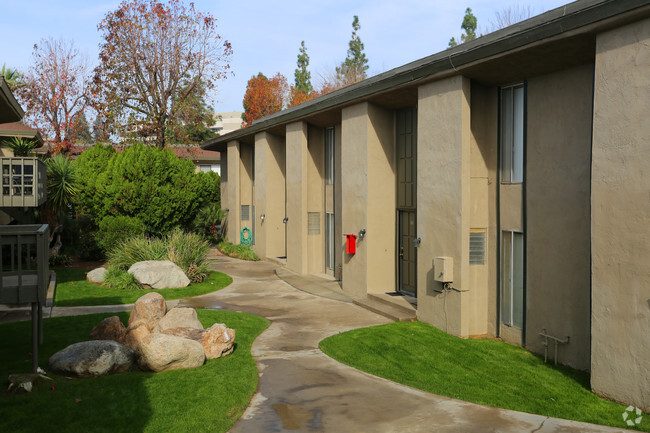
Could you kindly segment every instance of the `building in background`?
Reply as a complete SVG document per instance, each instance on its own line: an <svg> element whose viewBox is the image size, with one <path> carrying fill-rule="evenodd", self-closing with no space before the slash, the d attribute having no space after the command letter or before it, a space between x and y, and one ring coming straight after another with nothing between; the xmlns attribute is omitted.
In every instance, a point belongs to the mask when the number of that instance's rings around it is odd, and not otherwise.
<svg viewBox="0 0 650 433"><path fill-rule="evenodd" d="M213 132L217 133L221 136L239 129L241 129L242 123L242 119L243 111L235 111L231 112L227 112L215 113L216 124L210 128Z"/></svg>

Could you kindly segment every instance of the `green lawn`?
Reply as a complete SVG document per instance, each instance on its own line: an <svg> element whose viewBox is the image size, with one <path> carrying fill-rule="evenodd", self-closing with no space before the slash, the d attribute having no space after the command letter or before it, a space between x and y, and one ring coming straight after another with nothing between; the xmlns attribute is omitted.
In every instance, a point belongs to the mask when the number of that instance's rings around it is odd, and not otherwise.
<svg viewBox="0 0 650 433"><path fill-rule="evenodd" d="M320 342L319 346L328 355L341 362L372 374L435 394L486 405L560 418L625 428L622 415L626 407L600 398L589 390L589 374L561 366L545 365L543 359L519 347L492 340L466 340L454 337L421 322L396 323L354 330L332 336ZM650 432L650 416L645 415L637 430Z"/></svg>
<svg viewBox="0 0 650 433"><path fill-rule="evenodd" d="M0 418L3 432L25 432L226 432L245 410L257 386L258 375L255 363L250 353L252 341L270 324L266 319L245 314L211 310L197 310L198 316L205 328L214 323L223 323L236 331L235 351L226 357L209 361L201 368L158 373L131 372L86 379L71 379L50 374L55 380L54 384L37 385L32 393L13 393L0 392ZM111 314L97 314L85 316L44 319L44 342L39 352L39 364L47 370L47 359L54 353L73 343L86 340L92 327ZM0 324L0 377L6 378L10 373L30 373L31 322ZM118 313L125 324L129 313Z"/></svg>
<svg viewBox="0 0 650 433"><path fill-rule="evenodd" d="M154 290L131 290L113 289L97 285L87 281L85 275L89 269L56 268L57 283L54 306L61 306L117 305L134 303L140 297L150 292L160 293L167 300L172 300L201 295L219 290L227 286L232 282L232 278L222 273L211 271L208 278L203 283L194 283L185 288Z"/></svg>

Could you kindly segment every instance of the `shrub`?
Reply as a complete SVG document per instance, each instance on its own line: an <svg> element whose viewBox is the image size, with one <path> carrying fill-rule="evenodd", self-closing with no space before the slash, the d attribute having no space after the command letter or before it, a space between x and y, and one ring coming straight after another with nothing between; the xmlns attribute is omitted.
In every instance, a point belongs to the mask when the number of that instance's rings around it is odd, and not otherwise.
<svg viewBox="0 0 650 433"><path fill-rule="evenodd" d="M208 236L212 239L217 239L219 235L217 226L226 216L225 210L221 209L219 203L209 203L199 210L192 224L195 230L199 230L203 234Z"/></svg>
<svg viewBox="0 0 650 433"><path fill-rule="evenodd" d="M170 260L182 269L191 282L202 282L208 275L207 255L209 250L209 243L200 235L192 233L186 233L179 229L175 229L168 235L162 238L148 237L133 237L119 242L108 254L110 265L125 271L135 263L148 260Z"/></svg>
<svg viewBox="0 0 650 433"><path fill-rule="evenodd" d="M105 275L103 284L108 287L115 289L128 289L126 290L140 289L141 287L138 283L134 276L126 271L116 266L110 266L107 270Z"/></svg>
<svg viewBox="0 0 650 433"><path fill-rule="evenodd" d="M175 229L164 239L167 246L167 256L169 260L173 262L182 269L188 278L193 282L201 282L207 277L208 265L206 260L209 249L209 243L203 239L200 235L192 233L186 233L179 229Z"/></svg>
<svg viewBox="0 0 650 433"><path fill-rule="evenodd" d="M80 192L77 196L77 204L83 211L93 215L99 222L107 216L127 216L140 219L149 233L161 234L170 232L172 228L188 226L194 219L199 209L207 203L219 201L219 189L220 179L217 173L195 173L195 166L190 160L180 159L169 149L161 150L155 147L148 147L140 144L132 146L117 154L112 148L98 144L93 148L82 153L75 162L80 180Z"/></svg>
<svg viewBox="0 0 650 433"><path fill-rule="evenodd" d="M148 260L165 260L167 257L167 247L162 239L155 238L133 237L119 242L116 247L111 250L107 255L111 265L125 271L135 263Z"/></svg>
<svg viewBox="0 0 650 433"><path fill-rule="evenodd" d="M95 233L97 228L90 216L86 215L79 215L74 218L64 218L62 241L63 241L63 250L68 254L77 254L81 260L99 260L104 258L104 253L95 240Z"/></svg>
<svg viewBox="0 0 650 433"><path fill-rule="evenodd" d="M250 246L244 245L235 245L225 241L221 241L216 247L224 254L231 257L238 258L243 260L254 261L258 261L259 259L255 252L251 248Z"/></svg>
<svg viewBox="0 0 650 433"><path fill-rule="evenodd" d="M96 242L102 249L105 252L112 250L118 243L132 237L141 236L144 234L144 226L140 220L136 218L125 216L109 216L103 218L99 223L99 228L95 236Z"/></svg>
<svg viewBox="0 0 650 433"><path fill-rule="evenodd" d="M72 262L72 258L68 255L64 254L60 254L56 255L50 255L48 261L49 259L49 266L54 267L66 267L71 266Z"/></svg>

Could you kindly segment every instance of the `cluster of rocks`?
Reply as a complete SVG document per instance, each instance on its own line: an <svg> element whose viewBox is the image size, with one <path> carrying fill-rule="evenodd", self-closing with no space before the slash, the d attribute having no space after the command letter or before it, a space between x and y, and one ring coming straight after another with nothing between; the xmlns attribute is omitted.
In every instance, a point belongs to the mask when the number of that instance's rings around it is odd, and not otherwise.
<svg viewBox="0 0 650 433"><path fill-rule="evenodd" d="M91 340L74 344L54 354L49 360L49 368L61 374L70 374L83 377L104 375L126 371L136 368L157 372L176 369L193 368L203 365L207 359L214 359L230 354L234 350L235 331L222 324L215 324L205 330L197 317L195 309L189 308L174 308L168 311L163 297L157 293L149 293L139 298L135 304L128 321L128 327L124 325L116 315L105 319L92 329L90 336Z"/></svg>
<svg viewBox="0 0 650 433"><path fill-rule="evenodd" d="M187 287L190 283L190 281L181 268L171 261L166 260L164 261L143 261L135 263L128 269L128 273L132 274L138 283L142 288L159 290L163 289ZM106 272L105 268L101 267L93 270L87 273L87 280L93 283L103 284Z"/></svg>

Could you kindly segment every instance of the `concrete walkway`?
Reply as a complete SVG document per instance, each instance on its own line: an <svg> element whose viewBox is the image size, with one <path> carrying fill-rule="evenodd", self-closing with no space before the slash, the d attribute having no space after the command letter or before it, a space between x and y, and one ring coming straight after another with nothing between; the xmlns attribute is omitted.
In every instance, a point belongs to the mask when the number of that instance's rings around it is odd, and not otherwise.
<svg viewBox="0 0 650 433"><path fill-rule="evenodd" d="M311 278L293 278L290 285L277 277L275 271L278 265L267 262L245 262L221 256L214 258L214 268L233 277L233 284L218 292L184 300L167 302L170 308L175 305L199 308L213 308L250 313L268 318L272 323L254 342L252 350L260 375L258 389L245 413L232 429L231 433L306 432L364 433L453 432L629 432L629 431L487 407L434 395L367 374L339 363L323 354L318 348L318 342L328 336L355 328L388 323L387 319L352 303L332 286L333 294L327 292L328 285ZM100 307L53 307L51 317L130 309L130 306L104 306Z"/></svg>
<svg viewBox="0 0 650 433"><path fill-rule="evenodd" d="M251 348L258 366L260 379L257 391L248 409L232 429L231 433L280 432L426 432L611 432L622 430L487 407L437 396L370 375L339 363L323 354L318 348L318 342L328 336L351 329L387 323L385 318L335 296L325 296L322 286L310 287L314 279L294 280L290 283L295 286L306 285L299 290L277 278L274 271L277 265L266 262L250 263L218 256L214 268L233 276L232 286L215 293L181 301L178 305L200 308L220 308L264 316L272 322L269 328L258 337Z"/></svg>

